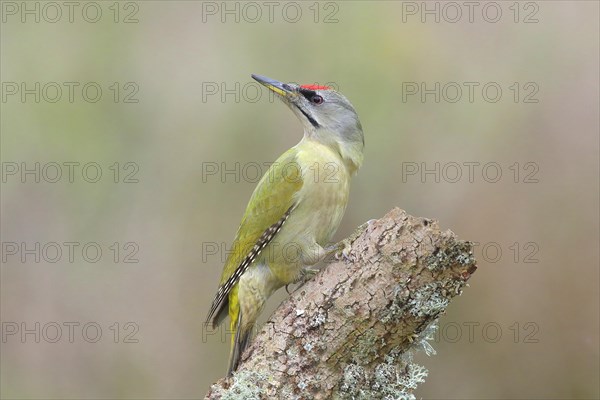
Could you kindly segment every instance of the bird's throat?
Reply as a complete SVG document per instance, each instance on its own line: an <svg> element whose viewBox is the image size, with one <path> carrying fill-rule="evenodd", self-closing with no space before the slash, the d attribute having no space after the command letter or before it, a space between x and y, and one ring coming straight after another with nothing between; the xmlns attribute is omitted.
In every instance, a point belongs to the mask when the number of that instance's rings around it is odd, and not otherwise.
<svg viewBox="0 0 600 400"><path fill-rule="evenodd" d="M319 128L320 126L317 121L313 118L304 110L300 107L298 105L294 104L294 105L307 119L315 129Z"/></svg>

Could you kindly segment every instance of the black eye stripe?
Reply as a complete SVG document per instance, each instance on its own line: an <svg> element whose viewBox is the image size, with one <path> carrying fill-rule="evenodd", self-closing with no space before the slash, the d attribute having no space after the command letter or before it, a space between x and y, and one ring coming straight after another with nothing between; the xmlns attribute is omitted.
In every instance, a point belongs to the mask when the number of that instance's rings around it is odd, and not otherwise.
<svg viewBox="0 0 600 400"><path fill-rule="evenodd" d="M295 104L296 107L308 120L315 128L318 128L319 126L318 122L314 119L305 111L302 108Z"/></svg>
<svg viewBox="0 0 600 400"><path fill-rule="evenodd" d="M316 92L312 90L300 88L299 91L306 99L311 100L312 97L316 95Z"/></svg>

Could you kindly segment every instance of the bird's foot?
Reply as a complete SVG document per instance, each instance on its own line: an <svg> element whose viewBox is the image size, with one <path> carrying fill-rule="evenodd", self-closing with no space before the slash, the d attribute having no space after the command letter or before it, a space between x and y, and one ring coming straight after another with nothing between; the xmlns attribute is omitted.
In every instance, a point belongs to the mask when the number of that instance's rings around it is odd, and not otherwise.
<svg viewBox="0 0 600 400"><path fill-rule="evenodd" d="M323 249L323 255L325 255L321 258L324 260L329 260L338 259L339 253L340 253L344 250L345 246L345 245L344 241L340 241L340 242L330 245L324 248Z"/></svg>
<svg viewBox="0 0 600 400"><path fill-rule="evenodd" d="M303 284L312 279L320 270L319 268L305 267L301 269L299 279L298 277L298 282L302 282L302 284Z"/></svg>
<svg viewBox="0 0 600 400"><path fill-rule="evenodd" d="M300 271L298 278L293 282L285 286L285 289L288 294L291 294L289 287L290 285L297 284L299 283L298 287L302 286L303 285L314 277L321 270L317 268L307 267L303 267Z"/></svg>

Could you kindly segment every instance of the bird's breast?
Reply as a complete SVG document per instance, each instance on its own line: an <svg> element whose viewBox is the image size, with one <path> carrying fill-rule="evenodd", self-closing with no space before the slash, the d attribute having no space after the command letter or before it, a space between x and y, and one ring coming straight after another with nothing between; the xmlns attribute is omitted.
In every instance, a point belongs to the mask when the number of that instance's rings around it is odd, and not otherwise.
<svg viewBox="0 0 600 400"><path fill-rule="evenodd" d="M298 153L296 159L302 172L303 184L297 195L296 202L298 206L289 225L295 225L297 234L309 241L314 241L322 246L328 243L334 234L340 223L348 201L350 176L340 156L327 146L319 143L307 141L298 146Z"/></svg>

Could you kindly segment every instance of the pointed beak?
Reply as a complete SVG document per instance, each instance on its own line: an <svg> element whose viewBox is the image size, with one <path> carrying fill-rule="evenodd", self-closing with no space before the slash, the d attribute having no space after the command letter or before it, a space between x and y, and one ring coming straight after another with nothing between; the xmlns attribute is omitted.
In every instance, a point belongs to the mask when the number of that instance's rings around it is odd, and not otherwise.
<svg viewBox="0 0 600 400"><path fill-rule="evenodd" d="M295 94L292 87L289 85L260 75L252 74L252 78L269 89L270 90L284 98L288 98Z"/></svg>

